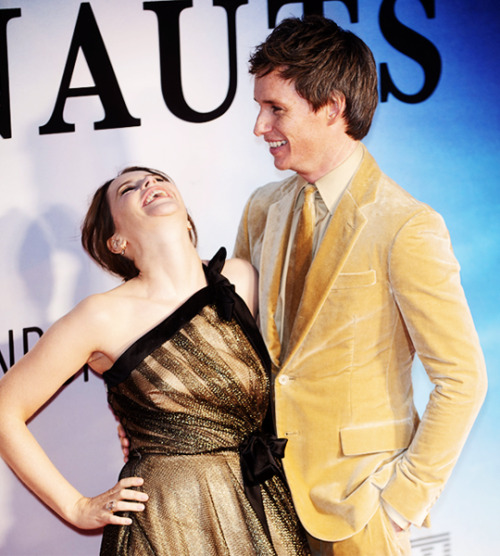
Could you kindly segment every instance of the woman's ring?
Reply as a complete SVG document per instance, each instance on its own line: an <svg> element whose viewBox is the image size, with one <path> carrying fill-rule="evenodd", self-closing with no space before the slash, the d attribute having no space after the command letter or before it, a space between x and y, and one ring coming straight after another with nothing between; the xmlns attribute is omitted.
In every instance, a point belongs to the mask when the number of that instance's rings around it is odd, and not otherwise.
<svg viewBox="0 0 500 556"><path fill-rule="evenodd" d="M113 512L115 506L115 502L116 501L112 500L111 501L107 503L105 507L107 511Z"/></svg>

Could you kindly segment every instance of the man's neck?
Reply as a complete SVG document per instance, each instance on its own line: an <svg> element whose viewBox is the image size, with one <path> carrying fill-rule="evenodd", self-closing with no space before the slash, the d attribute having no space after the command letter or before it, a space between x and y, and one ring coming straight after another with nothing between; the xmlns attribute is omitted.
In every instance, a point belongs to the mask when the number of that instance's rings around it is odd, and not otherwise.
<svg viewBox="0 0 500 556"><path fill-rule="evenodd" d="M353 139L346 135L344 135L340 141L335 142L334 146L328 153L328 157L325 157L325 163L312 173L302 174L298 174L309 183L314 183L339 166L349 158L356 149L359 143L359 141Z"/></svg>

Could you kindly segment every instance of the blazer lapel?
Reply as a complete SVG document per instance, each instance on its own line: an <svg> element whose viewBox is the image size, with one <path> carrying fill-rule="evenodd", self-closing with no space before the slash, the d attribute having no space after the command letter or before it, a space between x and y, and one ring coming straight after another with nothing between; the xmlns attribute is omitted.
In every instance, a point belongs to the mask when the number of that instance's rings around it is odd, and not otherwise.
<svg viewBox="0 0 500 556"><path fill-rule="evenodd" d="M377 186L381 173L372 157L365 148L364 159L351 184L343 195L333 216L306 278L305 287L290 340L282 359L282 366L285 366L294 355L308 333L331 290L332 286L350 254L355 243L366 223L366 218L362 210L363 205L372 203L375 199Z"/></svg>
<svg viewBox="0 0 500 556"><path fill-rule="evenodd" d="M274 317L276 310L279 295L283 264L287 249L293 213L296 191L295 187L290 187L285 191L280 200L269 206L262 246L259 274L259 299L261 331L265 341L274 365L279 365L281 347L280 340ZM266 272L263 267L271 269L270 273ZM297 182L293 179L292 184L294 186Z"/></svg>

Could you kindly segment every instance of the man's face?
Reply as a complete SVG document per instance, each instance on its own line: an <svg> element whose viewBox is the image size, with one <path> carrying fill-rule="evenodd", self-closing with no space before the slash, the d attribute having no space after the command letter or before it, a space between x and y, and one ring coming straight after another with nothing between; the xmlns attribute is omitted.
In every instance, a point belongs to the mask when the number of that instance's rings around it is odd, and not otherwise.
<svg viewBox="0 0 500 556"><path fill-rule="evenodd" d="M307 181L314 182L330 170L331 158L331 137L329 131L329 105L314 112L308 102L297 93L294 84L281 78L277 72L274 71L266 75L255 79L254 92L255 99L259 106L259 112L254 129L255 136L262 136L269 145L270 151L274 158L274 165L281 170L294 170Z"/></svg>

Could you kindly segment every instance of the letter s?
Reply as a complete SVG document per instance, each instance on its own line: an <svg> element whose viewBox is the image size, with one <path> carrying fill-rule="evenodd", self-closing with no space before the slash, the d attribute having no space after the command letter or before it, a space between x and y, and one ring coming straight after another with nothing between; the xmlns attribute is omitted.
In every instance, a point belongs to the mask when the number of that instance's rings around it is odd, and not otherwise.
<svg viewBox="0 0 500 556"><path fill-rule="evenodd" d="M380 65L381 102L386 102L390 93L400 101L410 104L414 104L422 102L429 98L435 90L439 81L442 67L440 54L434 44L418 33L403 24L397 19L394 11L396 0L383 0L379 14L379 21L381 32L389 43L395 48L420 64L424 72L424 83L420 91L414 94L406 94L396 87L389 73L388 64L384 63ZM430 19L435 18L435 0L419 0L425 10L426 16Z"/></svg>

